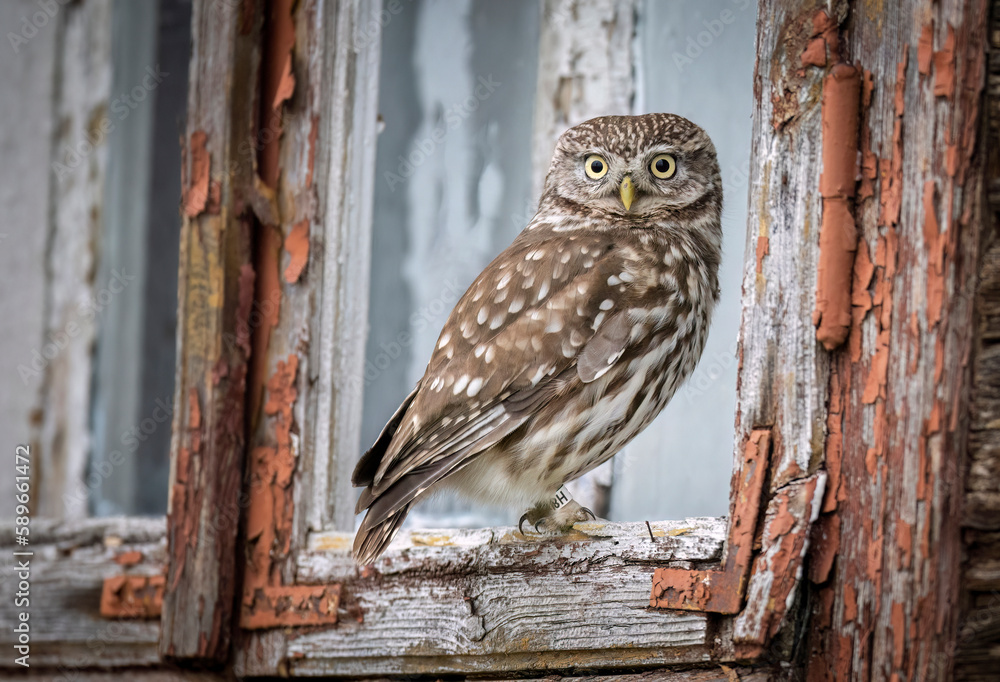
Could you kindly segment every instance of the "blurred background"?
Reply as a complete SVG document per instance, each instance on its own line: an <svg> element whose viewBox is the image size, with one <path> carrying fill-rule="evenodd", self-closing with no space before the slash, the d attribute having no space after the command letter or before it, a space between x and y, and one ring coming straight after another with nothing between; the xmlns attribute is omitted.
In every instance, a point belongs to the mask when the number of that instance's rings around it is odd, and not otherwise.
<svg viewBox="0 0 1000 682"><path fill-rule="evenodd" d="M565 16L545 14L539 0L393 0L399 8L383 26L370 311L362 429L365 448L422 373L438 332L454 303L479 272L531 219L555 134L592 115L666 111L684 115L708 130L720 154L726 198L722 296L702 362L659 419L622 453L576 488L615 521L726 514L732 464L739 298L744 250L756 3L745 0L641 0L625 15L595 16L568 36ZM82 0L66 3L5 0L0 5L0 159L0 321L0 428L7 453L18 443L32 442L39 515L54 517L165 513L175 353L181 138L184 128L190 47L190 0ZM472 526L513 522L513 512L477 509L451 498L437 498L410 515L413 525ZM613 43L612 60L586 50L588 39ZM0 493L12 490L13 471L0 467Z"/></svg>

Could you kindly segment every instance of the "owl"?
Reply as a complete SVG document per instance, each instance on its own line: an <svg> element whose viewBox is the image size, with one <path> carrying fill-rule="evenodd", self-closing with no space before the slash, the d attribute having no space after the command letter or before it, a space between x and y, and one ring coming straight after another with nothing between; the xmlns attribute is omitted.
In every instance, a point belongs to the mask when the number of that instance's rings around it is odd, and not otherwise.
<svg viewBox="0 0 1000 682"><path fill-rule="evenodd" d="M703 130L680 115L662 114L598 117L567 130L557 142L536 215L516 239L485 268L459 300L439 336L423 377L400 405L352 473L354 486L362 486L356 513L368 510L353 543L356 561L370 564L385 550L415 502L438 489L451 488L477 502L529 510L522 518L543 532L559 532L588 517L588 511L574 502L556 508L551 499L561 486L608 460L652 421L694 369L703 349L718 291L721 244L722 183L714 145Z"/></svg>

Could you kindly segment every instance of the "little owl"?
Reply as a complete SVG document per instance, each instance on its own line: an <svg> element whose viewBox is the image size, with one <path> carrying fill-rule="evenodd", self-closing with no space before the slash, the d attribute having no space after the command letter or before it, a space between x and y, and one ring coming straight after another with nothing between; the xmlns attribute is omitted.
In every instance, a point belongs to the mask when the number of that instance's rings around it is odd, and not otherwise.
<svg viewBox="0 0 1000 682"><path fill-rule="evenodd" d="M598 117L569 129L558 139L536 215L511 245L490 263L458 301L440 335L422 379L401 404L353 472L353 484L364 487L356 511L368 510L353 544L357 561L370 564L385 550L417 499L442 487L453 488L474 500L531 509L523 517L545 532L565 530L590 512L574 502L556 508L551 499L560 487L609 459L654 419L693 370L702 352L718 290L721 239L722 186L715 148L704 130L682 117L669 114Z"/></svg>

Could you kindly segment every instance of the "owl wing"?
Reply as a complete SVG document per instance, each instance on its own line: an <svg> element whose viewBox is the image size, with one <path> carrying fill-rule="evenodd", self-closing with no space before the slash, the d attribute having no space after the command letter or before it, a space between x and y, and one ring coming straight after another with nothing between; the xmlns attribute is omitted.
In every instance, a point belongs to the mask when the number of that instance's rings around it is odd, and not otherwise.
<svg viewBox="0 0 1000 682"><path fill-rule="evenodd" d="M527 231L487 267L458 302L440 336L423 378L355 470L355 484L367 485L358 502L358 510L369 508L365 523L376 524L389 517L439 479L456 470L521 426L540 406L566 390L575 381L593 381L609 369L626 348L630 326L623 311L631 277L627 270L629 256L609 235L548 232L542 239Z"/></svg>

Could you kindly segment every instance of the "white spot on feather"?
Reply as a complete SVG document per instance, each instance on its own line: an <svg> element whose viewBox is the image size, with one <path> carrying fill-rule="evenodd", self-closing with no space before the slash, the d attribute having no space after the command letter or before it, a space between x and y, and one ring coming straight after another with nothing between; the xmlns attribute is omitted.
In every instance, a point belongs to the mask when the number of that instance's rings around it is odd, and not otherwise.
<svg viewBox="0 0 1000 682"><path fill-rule="evenodd" d="M477 317L477 321L480 325L484 324L487 318L488 314L486 308L482 307L479 311Z"/></svg>
<svg viewBox="0 0 1000 682"><path fill-rule="evenodd" d="M614 286L622 283L618 276L613 275L608 278L607 282L609 286Z"/></svg>
<svg viewBox="0 0 1000 682"><path fill-rule="evenodd" d="M599 306L600 310L605 311L611 309L615 303L610 299L604 299Z"/></svg>
<svg viewBox="0 0 1000 682"><path fill-rule="evenodd" d="M439 342L438 347L440 349L444 348L447 345L451 338L450 332L445 332L442 336Z"/></svg>
<svg viewBox="0 0 1000 682"><path fill-rule="evenodd" d="M471 380L469 384L466 392L469 397L472 397L478 394L484 383L482 378L477 377Z"/></svg>
<svg viewBox="0 0 1000 682"><path fill-rule="evenodd" d="M467 375L462 375L455 383L453 390L453 394L457 395L463 391L469 383L470 377Z"/></svg>

